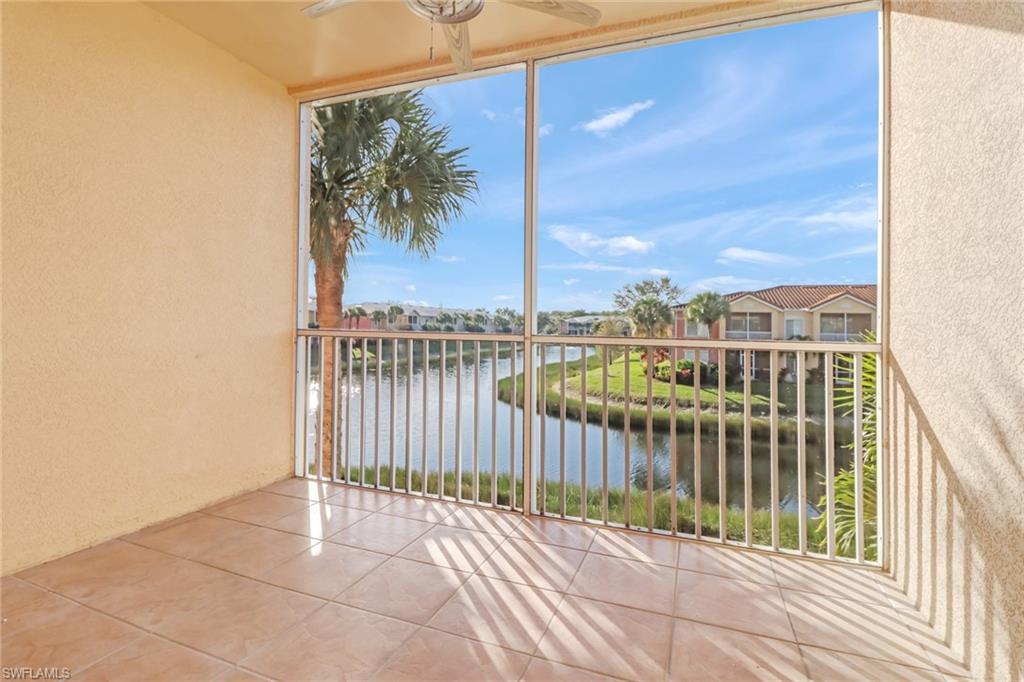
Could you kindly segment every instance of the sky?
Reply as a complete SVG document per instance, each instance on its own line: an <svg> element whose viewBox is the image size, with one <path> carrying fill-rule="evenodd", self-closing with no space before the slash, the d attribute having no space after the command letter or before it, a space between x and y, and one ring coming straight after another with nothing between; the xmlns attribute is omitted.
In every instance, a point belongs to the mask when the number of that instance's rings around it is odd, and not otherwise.
<svg viewBox="0 0 1024 682"><path fill-rule="evenodd" d="M626 283L667 275L689 295L709 290L725 293L791 283L876 283L878 108L877 14L864 13L731 34L545 66L539 71L538 310L611 310L613 293ZM523 307L524 71L429 87L423 92L438 121L451 126L453 144L468 147L467 163L479 171L479 195L460 220L449 226L433 257L426 260L374 238L351 261L344 302L390 301L467 308Z"/></svg>

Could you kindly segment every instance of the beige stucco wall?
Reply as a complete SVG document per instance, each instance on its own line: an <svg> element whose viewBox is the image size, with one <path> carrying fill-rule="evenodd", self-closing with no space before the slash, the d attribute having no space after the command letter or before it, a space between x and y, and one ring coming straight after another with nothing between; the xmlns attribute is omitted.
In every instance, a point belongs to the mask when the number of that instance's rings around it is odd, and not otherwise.
<svg viewBox="0 0 1024 682"><path fill-rule="evenodd" d="M165 17L140 4L3 4L3 69L3 385L2 571L6 573L75 550L287 475L290 469L296 150L295 105L281 86Z"/></svg>
<svg viewBox="0 0 1024 682"><path fill-rule="evenodd" d="M948 642L972 676L996 680L1024 679L1024 4L1017 2L897 2L891 10L891 347L890 428L893 573L938 640Z"/></svg>

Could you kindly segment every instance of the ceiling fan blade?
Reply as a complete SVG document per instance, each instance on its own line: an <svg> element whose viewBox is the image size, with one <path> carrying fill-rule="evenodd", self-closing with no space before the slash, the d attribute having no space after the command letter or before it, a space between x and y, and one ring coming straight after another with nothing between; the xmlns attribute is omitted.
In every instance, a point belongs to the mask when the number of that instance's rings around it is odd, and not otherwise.
<svg viewBox="0 0 1024 682"><path fill-rule="evenodd" d="M470 44L468 22L449 24L442 24L444 32L449 48L449 53L458 73L472 71L472 53Z"/></svg>
<svg viewBox="0 0 1024 682"><path fill-rule="evenodd" d="M504 0L508 3L537 11L588 26L596 26L601 18L601 10L578 0Z"/></svg>
<svg viewBox="0 0 1024 682"><path fill-rule="evenodd" d="M303 14L310 18L317 18L347 5L354 4L361 0L321 0L302 9Z"/></svg>

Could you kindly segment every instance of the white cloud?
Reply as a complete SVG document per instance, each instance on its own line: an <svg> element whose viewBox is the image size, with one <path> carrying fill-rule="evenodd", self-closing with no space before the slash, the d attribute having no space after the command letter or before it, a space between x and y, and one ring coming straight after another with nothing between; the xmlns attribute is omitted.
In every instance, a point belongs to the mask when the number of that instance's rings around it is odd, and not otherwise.
<svg viewBox="0 0 1024 682"><path fill-rule="evenodd" d="M507 295L497 295L492 299L495 301L508 301L513 300L513 296Z"/></svg>
<svg viewBox="0 0 1024 682"><path fill-rule="evenodd" d="M728 293L736 291L743 291L760 289L768 287L772 285L770 281L742 278L731 275L723 275L705 278L692 282L688 288L695 291L717 291L721 293Z"/></svg>
<svg viewBox="0 0 1024 682"><path fill-rule="evenodd" d="M872 255L876 253L877 249L876 243L873 242L821 256L818 260L830 260L839 259L862 255Z"/></svg>
<svg viewBox="0 0 1024 682"><path fill-rule="evenodd" d="M483 108L480 112L481 116L492 122L496 120L498 116L497 113L489 109Z"/></svg>
<svg viewBox="0 0 1024 682"><path fill-rule="evenodd" d="M639 102L635 102L623 107L608 110L600 116L582 124L583 129L600 137L605 137L613 130L625 125L638 113L654 106L655 102L652 98Z"/></svg>
<svg viewBox="0 0 1024 682"><path fill-rule="evenodd" d="M721 265L726 265L734 263L745 263L759 265L786 265L798 263L798 259L784 254L739 247L730 247L721 251L715 262Z"/></svg>
<svg viewBox="0 0 1024 682"><path fill-rule="evenodd" d="M437 256L438 260L445 263L452 263L461 262L465 260L463 256Z"/></svg>
<svg viewBox="0 0 1024 682"><path fill-rule="evenodd" d="M416 285L412 284L408 284L403 288L407 291L411 292L415 292L417 289Z"/></svg>
<svg viewBox="0 0 1024 682"><path fill-rule="evenodd" d="M580 282L579 278L567 278L562 280L563 284L568 287L570 287Z"/></svg>
<svg viewBox="0 0 1024 682"><path fill-rule="evenodd" d="M633 268L590 261L584 262L552 264L541 265L539 269L550 270L573 271L604 272L614 272L632 275L666 276L672 273L669 270L660 268Z"/></svg>
<svg viewBox="0 0 1024 682"><path fill-rule="evenodd" d="M544 137L550 135L554 129L554 125L549 123L542 125L538 128L538 133L539 137Z"/></svg>
<svg viewBox="0 0 1024 682"><path fill-rule="evenodd" d="M549 229L550 236L571 250L583 256L599 253L604 255L617 256L632 254L646 254L656 246L654 242L641 240L631 235L626 235L610 237L601 237L592 233L580 230L568 225L552 225Z"/></svg>
<svg viewBox="0 0 1024 682"><path fill-rule="evenodd" d="M835 202L826 209L805 216L802 222L815 226L809 231L810 235L848 230L875 230L877 226L877 198L872 195L855 195Z"/></svg>

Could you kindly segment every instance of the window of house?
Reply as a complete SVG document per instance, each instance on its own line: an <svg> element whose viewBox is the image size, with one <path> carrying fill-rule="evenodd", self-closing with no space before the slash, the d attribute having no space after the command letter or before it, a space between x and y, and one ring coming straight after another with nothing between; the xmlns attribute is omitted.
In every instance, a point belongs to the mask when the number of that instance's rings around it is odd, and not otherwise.
<svg viewBox="0 0 1024 682"><path fill-rule="evenodd" d="M788 340L798 336L804 336L804 320L801 318L787 318L785 321L785 336Z"/></svg>

